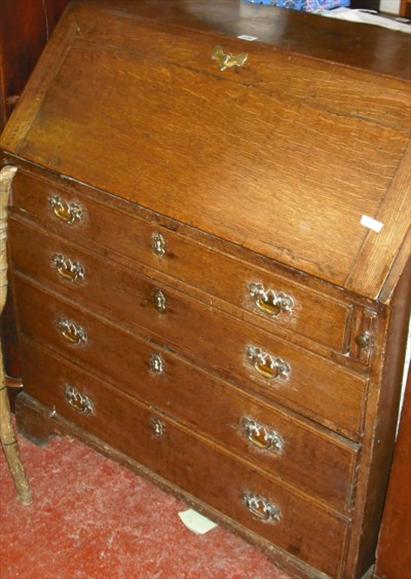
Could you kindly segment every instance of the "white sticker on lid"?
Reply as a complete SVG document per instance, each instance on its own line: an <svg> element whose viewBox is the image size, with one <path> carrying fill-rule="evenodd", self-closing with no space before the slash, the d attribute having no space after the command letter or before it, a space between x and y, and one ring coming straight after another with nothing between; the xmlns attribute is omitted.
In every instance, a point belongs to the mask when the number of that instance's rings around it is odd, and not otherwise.
<svg viewBox="0 0 411 579"><path fill-rule="evenodd" d="M247 41L252 42L258 39L258 37L247 35L240 35L236 38Z"/></svg>
<svg viewBox="0 0 411 579"><path fill-rule="evenodd" d="M362 215L360 222L363 226L377 233L381 232L383 228L384 224L367 215Z"/></svg>

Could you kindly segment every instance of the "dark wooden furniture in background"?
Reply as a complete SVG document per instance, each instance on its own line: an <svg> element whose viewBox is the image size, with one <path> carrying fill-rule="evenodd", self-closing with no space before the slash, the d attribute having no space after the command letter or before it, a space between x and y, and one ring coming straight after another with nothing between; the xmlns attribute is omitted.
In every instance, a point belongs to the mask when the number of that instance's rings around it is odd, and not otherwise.
<svg viewBox="0 0 411 579"><path fill-rule="evenodd" d="M1 0L0 5L0 134L20 96L31 73L53 29L69 0ZM21 372L18 357L14 314L9 296L1 320L1 334L7 374L14 377L19 377Z"/></svg>
<svg viewBox="0 0 411 579"><path fill-rule="evenodd" d="M377 579L404 579L411 576L411 494L410 490L411 480L411 370L408 375L408 380L399 433L395 450L392 470L385 507L377 554L376 575Z"/></svg>
<svg viewBox="0 0 411 579"><path fill-rule="evenodd" d="M69 0L3 0L0 4L0 85L1 89L0 104L0 131L4 125L23 90L28 79L54 27Z"/></svg>
<svg viewBox="0 0 411 579"><path fill-rule="evenodd" d="M106 0L75 7L61 26L3 138L4 163L18 166L11 219L13 264L21 327L24 379L28 394L20 398L18 421L26 433L39 438L53 432L72 432L180 494L206 512L262 546L287 568L313 577L313 566L333 577L359 577L372 562L393 444L407 318L407 193L409 186L406 124L409 113L409 39L384 30L361 27L362 46L355 54L343 49L359 39L359 27L275 10L258 19L250 6L238 14L235 2L166 2L159 13L159 2L117 2L115 15ZM213 49L217 42L251 55L244 68L217 71L234 62ZM361 212L385 223L380 233L359 228ZM256 35L267 44L247 44L234 38L241 33ZM392 48L397 59L377 58L384 48Z"/></svg>
<svg viewBox="0 0 411 579"><path fill-rule="evenodd" d="M400 16L408 18L411 18L411 0L401 0L400 9Z"/></svg>

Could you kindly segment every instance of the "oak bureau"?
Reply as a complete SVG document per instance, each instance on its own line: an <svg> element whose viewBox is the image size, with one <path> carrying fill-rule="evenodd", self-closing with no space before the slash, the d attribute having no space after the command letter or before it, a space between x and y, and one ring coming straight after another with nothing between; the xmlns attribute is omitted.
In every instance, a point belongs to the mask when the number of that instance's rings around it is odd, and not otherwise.
<svg viewBox="0 0 411 579"><path fill-rule="evenodd" d="M17 312L25 392L18 399L17 418L21 431L43 442L52 434L72 433L175 493L200 510L262 548L293 576L355 579L367 573L372 564L395 435L409 306L410 200L410 39L408 35L228 0L116 1L72 2L58 26L1 138L3 172L10 192L9 237L11 279Z"/></svg>

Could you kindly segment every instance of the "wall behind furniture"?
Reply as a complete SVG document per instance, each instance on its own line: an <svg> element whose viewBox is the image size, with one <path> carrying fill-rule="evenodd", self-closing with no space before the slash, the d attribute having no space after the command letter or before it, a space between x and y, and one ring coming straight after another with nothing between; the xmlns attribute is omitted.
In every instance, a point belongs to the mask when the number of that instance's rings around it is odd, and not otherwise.
<svg viewBox="0 0 411 579"><path fill-rule="evenodd" d="M380 0L380 11L383 12L394 14L399 14L400 10L400 0Z"/></svg>

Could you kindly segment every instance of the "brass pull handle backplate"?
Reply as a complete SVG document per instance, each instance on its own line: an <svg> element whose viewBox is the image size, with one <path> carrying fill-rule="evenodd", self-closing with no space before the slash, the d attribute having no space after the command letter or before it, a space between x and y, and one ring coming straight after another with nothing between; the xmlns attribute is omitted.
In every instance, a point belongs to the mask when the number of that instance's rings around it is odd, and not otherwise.
<svg viewBox="0 0 411 579"><path fill-rule="evenodd" d="M72 225L81 221L83 214L81 207L77 203L64 201L59 195L55 195L50 197L49 198L49 202L55 216L61 221L68 225Z"/></svg>
<svg viewBox="0 0 411 579"><path fill-rule="evenodd" d="M66 340L72 344L77 345L85 345L87 342L87 334L85 330L77 323L67 319L60 319L57 323L57 328L60 333Z"/></svg>
<svg viewBox="0 0 411 579"><path fill-rule="evenodd" d="M286 381L290 378L291 369L290 365L282 359L262 350L255 346L249 346L247 349L247 356L250 362L258 373L265 378L271 380Z"/></svg>
<svg viewBox="0 0 411 579"><path fill-rule="evenodd" d="M248 53L242 53L238 55L233 55L228 53L224 53L222 46L216 46L213 50L211 56L212 59L217 61L220 71L224 71L230 68L236 67L240 68L245 64L248 58Z"/></svg>
<svg viewBox="0 0 411 579"><path fill-rule="evenodd" d="M246 416L242 421L243 430L248 440L259 449L272 452L276 454L282 454L284 447L284 441L280 434L270 427L260 424L254 419Z"/></svg>
<svg viewBox="0 0 411 579"><path fill-rule="evenodd" d="M65 396L66 400L71 407L81 414L88 416L88 415L92 415L95 413L95 409L93 401L87 396L83 394L73 386L67 385L65 388Z"/></svg>
<svg viewBox="0 0 411 579"><path fill-rule="evenodd" d="M52 259L52 263L55 268L60 276L64 279L68 281L73 282L83 281L85 278L85 269L82 264L76 261L73 261L61 254L55 254Z"/></svg>
<svg viewBox="0 0 411 579"><path fill-rule="evenodd" d="M281 511L279 507L260 495L255 494L247 491L243 495L244 504L254 517L262 521L262 522L274 524L280 522L282 515Z"/></svg>
<svg viewBox="0 0 411 579"><path fill-rule="evenodd" d="M272 289L265 289L264 285L260 283L251 283L249 287L249 294L253 299L256 306L262 313L272 317L276 317L283 313L291 314L295 305L294 299L290 296L281 292L278 292Z"/></svg>

